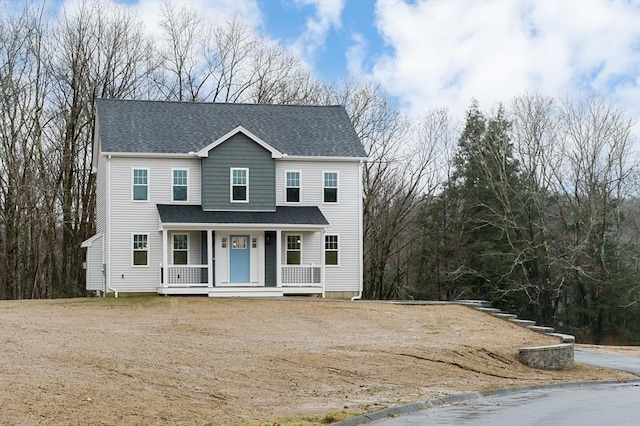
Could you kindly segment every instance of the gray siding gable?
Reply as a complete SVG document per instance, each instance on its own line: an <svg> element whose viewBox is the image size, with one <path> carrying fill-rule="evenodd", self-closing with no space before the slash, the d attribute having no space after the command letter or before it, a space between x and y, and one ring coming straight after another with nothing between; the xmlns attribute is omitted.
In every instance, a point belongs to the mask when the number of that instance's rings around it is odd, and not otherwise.
<svg viewBox="0 0 640 426"><path fill-rule="evenodd" d="M363 158L367 155L343 106L325 106L209 103L97 99L100 139L102 152L117 153L161 153L165 154L198 152L240 125L280 152L292 156L350 157Z"/></svg>
<svg viewBox="0 0 640 426"><path fill-rule="evenodd" d="M270 152L242 133L237 133L219 145L209 151L208 157L202 158L202 206L203 210L275 211L276 206L275 185L275 164ZM249 172L249 203L235 203L230 201L230 168L247 168Z"/></svg>

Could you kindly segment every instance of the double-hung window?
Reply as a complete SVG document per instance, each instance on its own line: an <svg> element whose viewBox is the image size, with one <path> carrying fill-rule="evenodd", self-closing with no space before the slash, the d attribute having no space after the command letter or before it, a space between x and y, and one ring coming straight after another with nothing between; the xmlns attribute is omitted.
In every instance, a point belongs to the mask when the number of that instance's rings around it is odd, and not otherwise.
<svg viewBox="0 0 640 426"><path fill-rule="evenodd" d="M301 235L287 235L286 258L286 264L291 265L301 265L301 250L302 240Z"/></svg>
<svg viewBox="0 0 640 426"><path fill-rule="evenodd" d="M323 172L323 203L338 203L338 172Z"/></svg>
<svg viewBox="0 0 640 426"><path fill-rule="evenodd" d="M149 169L132 169L132 201L148 201L148 190L149 188L148 179Z"/></svg>
<svg viewBox="0 0 640 426"><path fill-rule="evenodd" d="M188 201L188 169L172 169L172 201Z"/></svg>
<svg viewBox="0 0 640 426"><path fill-rule="evenodd" d="M339 259L338 255L339 245L339 240L338 235L325 235L325 265L339 265Z"/></svg>
<svg viewBox="0 0 640 426"><path fill-rule="evenodd" d="M246 168L230 168L231 176L231 202L248 202L249 186L249 170Z"/></svg>
<svg viewBox="0 0 640 426"><path fill-rule="evenodd" d="M300 172L295 171L287 171L285 180L286 192L286 202L291 203L296 203L300 202Z"/></svg>
<svg viewBox="0 0 640 426"><path fill-rule="evenodd" d="M173 234L173 265L188 265L188 234Z"/></svg>
<svg viewBox="0 0 640 426"><path fill-rule="evenodd" d="M133 266L148 266L149 262L148 255L148 234L132 234L132 262Z"/></svg>

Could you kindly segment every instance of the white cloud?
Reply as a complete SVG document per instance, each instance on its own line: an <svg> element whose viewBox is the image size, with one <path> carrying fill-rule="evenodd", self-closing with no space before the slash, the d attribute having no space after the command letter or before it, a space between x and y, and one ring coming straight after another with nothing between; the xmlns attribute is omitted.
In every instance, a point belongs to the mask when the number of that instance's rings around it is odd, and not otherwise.
<svg viewBox="0 0 640 426"><path fill-rule="evenodd" d="M307 19L306 23L305 30L293 43L292 50L307 63L311 65L315 63L315 55L318 50L324 48L328 33L333 28L339 29L341 26L341 16L344 5L344 0L296 0L296 3L306 6L311 6L315 8L315 15Z"/></svg>
<svg viewBox="0 0 640 426"><path fill-rule="evenodd" d="M360 33L355 33L351 35L352 44L347 49L345 53L347 71L349 75L358 76L365 73L364 68L368 44L365 38Z"/></svg>
<svg viewBox="0 0 640 426"><path fill-rule="evenodd" d="M256 0L173 0L169 1L149 0L140 0L130 3L113 0L103 0L103 3L112 7L125 7L135 11L144 25L147 32L153 36L157 36L161 33L160 24L162 17L162 10L165 3L173 6L178 9L184 6L196 11L204 25L211 25L236 16L240 17L255 30L262 24L262 16ZM81 0L63 0L62 6L68 14L80 8Z"/></svg>
<svg viewBox="0 0 640 426"><path fill-rule="evenodd" d="M499 101L505 102L529 89L550 96L563 96L579 90L615 97L635 116L640 116L640 88L637 77L640 66L640 2L583 1L545 2L502 1L488 2L419 1L409 4L401 0L379 0L376 6L376 24L380 33L393 52L376 60L370 73L384 88L404 101L412 111L423 112L431 108L446 106L459 116L467 108L472 97L478 99L482 108L489 108Z"/></svg>

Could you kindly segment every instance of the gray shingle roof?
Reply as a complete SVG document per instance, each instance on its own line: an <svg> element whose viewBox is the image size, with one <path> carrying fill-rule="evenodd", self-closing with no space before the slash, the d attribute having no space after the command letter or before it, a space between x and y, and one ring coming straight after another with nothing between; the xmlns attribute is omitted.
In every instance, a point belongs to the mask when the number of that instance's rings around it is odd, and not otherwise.
<svg viewBox="0 0 640 426"><path fill-rule="evenodd" d="M217 211L203 211L201 205L180 205L158 204L157 207L162 223L227 224L262 224L285 225L317 225L321 226L330 224L317 206L277 206L275 212Z"/></svg>
<svg viewBox="0 0 640 426"><path fill-rule="evenodd" d="M279 151L289 155L314 156L362 157L366 155L345 109L341 106L310 106L255 104L236 104L98 99L97 103L102 152L181 153L197 152L240 125Z"/></svg>

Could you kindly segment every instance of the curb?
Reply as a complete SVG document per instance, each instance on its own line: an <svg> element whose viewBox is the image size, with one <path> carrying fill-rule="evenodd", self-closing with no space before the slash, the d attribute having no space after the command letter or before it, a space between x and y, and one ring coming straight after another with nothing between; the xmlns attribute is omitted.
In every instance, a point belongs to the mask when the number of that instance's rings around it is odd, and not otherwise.
<svg viewBox="0 0 640 426"><path fill-rule="evenodd" d="M459 394L436 398L425 401L391 407L375 412L358 416L339 422L331 423L332 426L355 426L372 423L372 422L390 417L402 415L437 407L443 405L462 402L466 402L490 397L507 395L534 390L564 388L571 389L586 386L614 384L629 383L636 383L640 384L640 378L638 379L610 380L579 382L573 382L545 385L538 385L515 388L507 388Z"/></svg>

